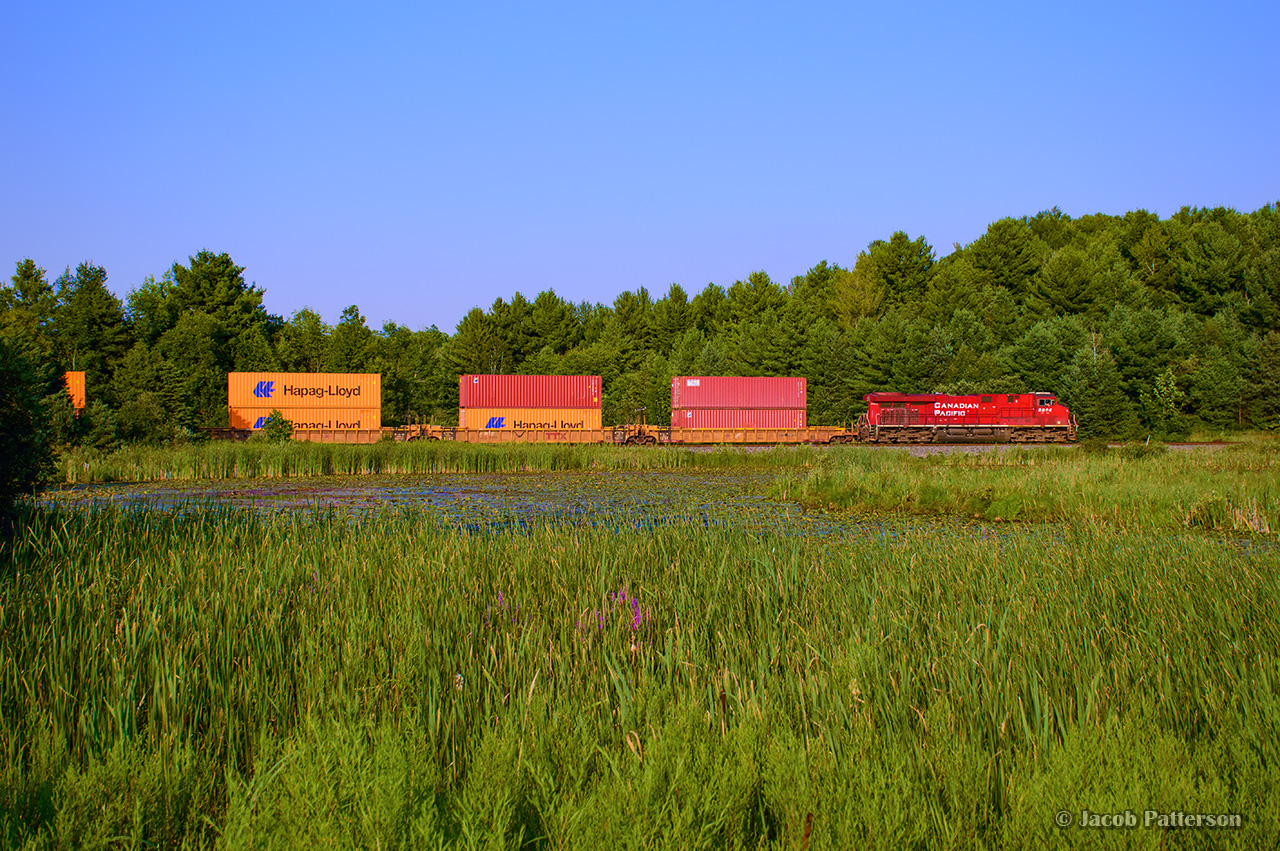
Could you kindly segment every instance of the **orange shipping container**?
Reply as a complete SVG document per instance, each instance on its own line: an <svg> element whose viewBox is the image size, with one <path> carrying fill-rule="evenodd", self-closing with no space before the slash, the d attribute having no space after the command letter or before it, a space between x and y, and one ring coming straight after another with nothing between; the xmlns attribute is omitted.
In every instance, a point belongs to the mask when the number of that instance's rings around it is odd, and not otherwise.
<svg viewBox="0 0 1280 851"><path fill-rule="evenodd" d="M246 373L228 373L228 405L233 408L277 408L283 411L287 408L313 408L320 409L353 408L367 409L381 407L381 375L377 373L366 374L350 373L287 373L250 372Z"/></svg>
<svg viewBox="0 0 1280 851"><path fill-rule="evenodd" d="M83 410L86 404L85 393L85 373L81 371L69 371L64 374L64 382L72 401L73 408L77 411Z"/></svg>
<svg viewBox="0 0 1280 851"><path fill-rule="evenodd" d="M381 410L377 408L368 409L346 408L275 408L298 429L381 429ZM272 411L273 407L242 407L230 406L229 427L240 429L260 429Z"/></svg>
<svg viewBox="0 0 1280 851"><path fill-rule="evenodd" d="M601 428L601 408L530 408L497 407L493 408L459 408L459 427L476 430L576 430Z"/></svg>

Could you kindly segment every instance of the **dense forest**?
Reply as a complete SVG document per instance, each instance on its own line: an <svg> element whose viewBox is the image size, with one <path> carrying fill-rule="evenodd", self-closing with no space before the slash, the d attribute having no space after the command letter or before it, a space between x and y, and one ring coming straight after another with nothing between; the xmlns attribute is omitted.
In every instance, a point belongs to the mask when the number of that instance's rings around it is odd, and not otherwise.
<svg viewBox="0 0 1280 851"><path fill-rule="evenodd" d="M1194 429L1277 428L1280 415L1280 207L1269 205L1247 214L1228 209L1184 209L1165 220L1145 211L1071 218L1057 209L994 222L980 238L940 259L926 239L899 232L870 244L848 268L823 261L784 285L757 271L727 287L710 283L694 295L674 283L657 299L646 288L621 293L611 304L567 302L548 290L530 300L519 293L468 313L450 336L434 327L416 331L393 322L373 330L353 304L332 327L308 307L284 319L263 309L263 293L228 255L202 251L130 291L123 302L106 288L107 270L87 261L53 279L31 259L22 260L0 295L0 336L46 368L58 441L108 449L125 442L160 443L198 439L203 426L226 426L226 372L278 370L383 373L383 424L456 421L457 376L464 372L601 374L605 423L669 418L669 379L674 375L800 375L808 377L811 424L847 423L866 408L861 396L876 389L916 392L1055 392L1078 414L1081 436L1172 438ZM89 402L83 416L73 418L55 377L70 369L85 371Z"/></svg>

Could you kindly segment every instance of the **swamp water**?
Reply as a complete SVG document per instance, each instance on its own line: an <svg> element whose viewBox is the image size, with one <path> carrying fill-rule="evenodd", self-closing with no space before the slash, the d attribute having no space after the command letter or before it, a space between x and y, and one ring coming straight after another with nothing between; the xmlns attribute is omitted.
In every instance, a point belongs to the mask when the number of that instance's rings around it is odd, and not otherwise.
<svg viewBox="0 0 1280 851"><path fill-rule="evenodd" d="M570 525L623 529L689 524L818 537L849 535L893 539L912 532L948 530L983 538L993 534L991 525L925 518L872 517L845 512L814 511L769 496L777 472L592 472L405 475L380 475L69 486L46 493L46 502L66 507L107 503L119 506L146 506L162 509L215 505L259 511L317 511L367 516L386 511L414 511L474 533Z"/></svg>

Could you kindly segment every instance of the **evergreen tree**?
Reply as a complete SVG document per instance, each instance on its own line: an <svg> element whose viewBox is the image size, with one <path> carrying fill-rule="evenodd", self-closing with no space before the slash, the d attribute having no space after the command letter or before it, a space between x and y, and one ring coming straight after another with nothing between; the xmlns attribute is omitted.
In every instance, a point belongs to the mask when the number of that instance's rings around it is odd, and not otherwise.
<svg viewBox="0 0 1280 851"><path fill-rule="evenodd" d="M679 284L672 283L667 294L654 305L652 326L653 330L653 346L660 355L670 353L673 347L691 325L692 319L692 311L687 294Z"/></svg>
<svg viewBox="0 0 1280 851"><path fill-rule="evenodd" d="M104 268L87 263L79 264L73 276L69 269L58 279L58 302L53 319L53 335L58 360L65 369L85 371L86 385L96 395L108 390L116 364L132 344L124 322L123 306L120 300L104 286L108 276Z"/></svg>
<svg viewBox="0 0 1280 851"><path fill-rule="evenodd" d="M913 304L924 298L936 260L932 247L921 237L913 240L903 231L895 231L888 241L876 240L870 243L866 251L859 254L853 270L856 276L865 279L863 283L867 290L881 292L890 304Z"/></svg>
<svg viewBox="0 0 1280 851"><path fill-rule="evenodd" d="M1207 425L1217 428L1229 428L1239 425L1243 418L1243 403L1240 371L1221 350L1214 346L1208 349L1192 375L1189 396L1191 412Z"/></svg>
<svg viewBox="0 0 1280 851"><path fill-rule="evenodd" d="M1005 218L991 224L983 235L964 250L975 268L986 275L988 281L998 287L1006 289L1017 299L1021 299L1027 291L1031 280L1041 266L1047 247L1036 239L1024 220Z"/></svg>
<svg viewBox="0 0 1280 851"><path fill-rule="evenodd" d="M528 319L530 340L528 344L532 353L546 347L550 347L551 351L558 355L564 354L582 339L582 329L572 305L559 298L552 289L538 294L531 306Z"/></svg>
<svg viewBox="0 0 1280 851"><path fill-rule="evenodd" d="M1067 370L1059 397L1074 413L1078 422L1078 436L1082 439L1099 437L1128 438L1136 434L1138 423L1133 405L1121 386L1120 376L1109 350L1094 339L1092 343L1078 348Z"/></svg>
<svg viewBox="0 0 1280 851"><path fill-rule="evenodd" d="M52 471L52 427L46 402L53 379L51 369L39 360L37 346L22 344L7 333L0 333L0 537L8 533L17 497L30 493L45 481Z"/></svg>
<svg viewBox="0 0 1280 851"><path fill-rule="evenodd" d="M1249 392L1252 401L1249 411L1249 419L1253 425L1270 430L1280 429L1280 331L1272 330L1261 340L1256 358L1250 368L1247 380Z"/></svg>
<svg viewBox="0 0 1280 851"><path fill-rule="evenodd" d="M55 291L48 283L45 271L28 258L18 262L9 286L0 287L0 332L35 348L38 357L48 359L54 350L52 326L57 300Z"/></svg>

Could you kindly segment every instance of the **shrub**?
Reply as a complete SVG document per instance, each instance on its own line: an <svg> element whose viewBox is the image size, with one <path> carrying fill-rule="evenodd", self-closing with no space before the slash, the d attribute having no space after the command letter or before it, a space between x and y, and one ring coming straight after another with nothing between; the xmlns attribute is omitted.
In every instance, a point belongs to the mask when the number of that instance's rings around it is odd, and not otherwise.
<svg viewBox="0 0 1280 851"><path fill-rule="evenodd" d="M271 443L280 443L289 441L292 437L293 425L279 410L273 409L268 417L259 433L262 440Z"/></svg>

